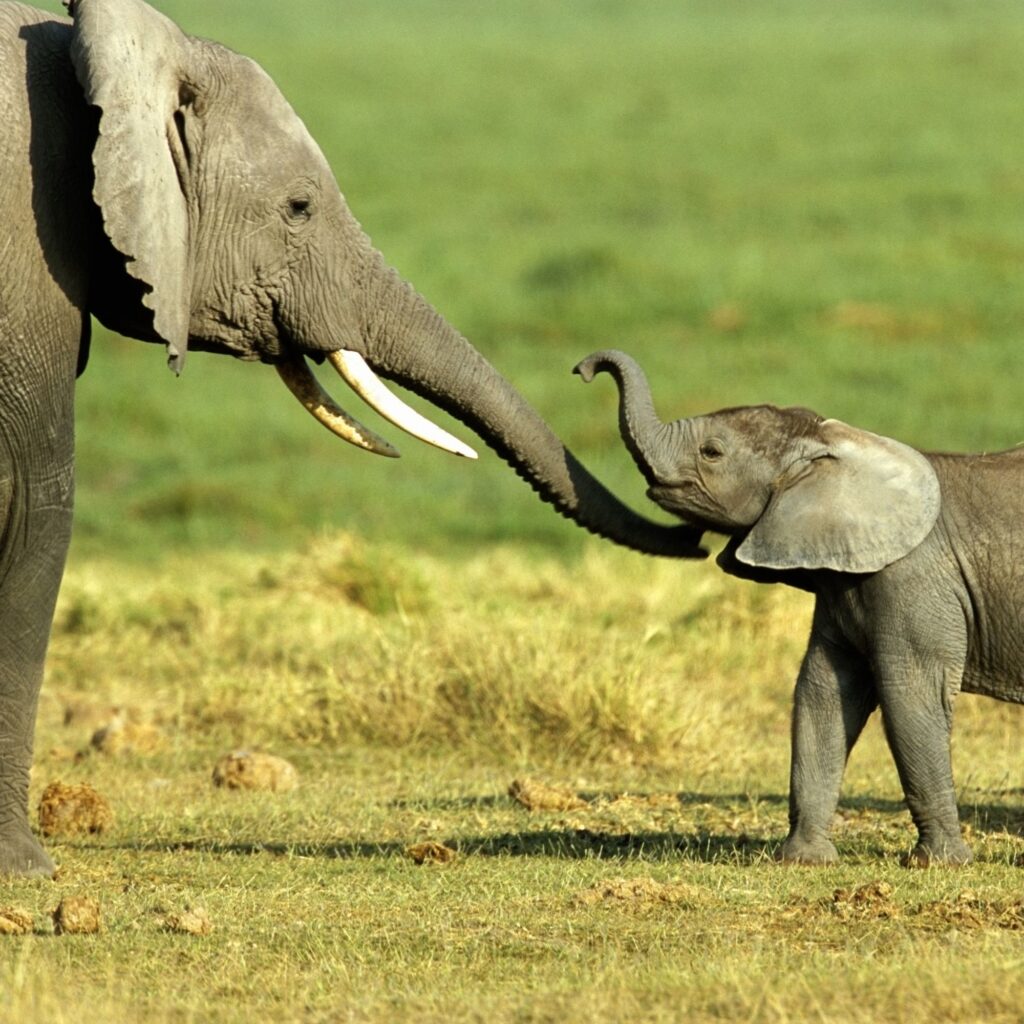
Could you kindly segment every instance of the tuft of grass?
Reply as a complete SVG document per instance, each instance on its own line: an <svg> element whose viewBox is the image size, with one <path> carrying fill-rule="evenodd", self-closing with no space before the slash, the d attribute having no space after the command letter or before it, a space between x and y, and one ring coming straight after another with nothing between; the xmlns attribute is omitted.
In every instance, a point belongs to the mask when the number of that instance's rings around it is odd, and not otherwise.
<svg viewBox="0 0 1024 1024"><path fill-rule="evenodd" d="M363 544L354 538L347 537L340 540L321 544L318 551L309 553L317 567L317 573L327 591L333 591L345 601L375 615L395 614L412 615L426 611L431 598L431 590L418 565L394 552ZM328 601L336 596L327 594Z"/></svg>

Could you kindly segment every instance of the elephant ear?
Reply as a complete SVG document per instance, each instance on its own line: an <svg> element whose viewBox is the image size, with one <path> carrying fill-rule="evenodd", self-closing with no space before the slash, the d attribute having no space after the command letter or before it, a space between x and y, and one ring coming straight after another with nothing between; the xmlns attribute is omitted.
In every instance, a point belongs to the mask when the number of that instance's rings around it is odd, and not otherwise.
<svg viewBox="0 0 1024 1024"><path fill-rule="evenodd" d="M876 572L912 551L930 533L940 510L940 487L931 463L919 452L899 442L851 427L833 419L820 423L823 444L819 451L791 466L779 480L765 510L734 553L740 562L763 569L828 569L853 573Z"/></svg>
<svg viewBox="0 0 1024 1024"><path fill-rule="evenodd" d="M127 258L127 272L150 289L142 301L152 311L154 330L167 345L169 366L178 373L187 347L190 310L191 276L188 213L183 187L188 173L183 111L193 95L186 83L187 38L174 23L139 0L75 0L69 6L74 19L71 58L88 102L100 109L99 132L93 154L95 180L93 196L102 212L105 230L116 249Z"/></svg>

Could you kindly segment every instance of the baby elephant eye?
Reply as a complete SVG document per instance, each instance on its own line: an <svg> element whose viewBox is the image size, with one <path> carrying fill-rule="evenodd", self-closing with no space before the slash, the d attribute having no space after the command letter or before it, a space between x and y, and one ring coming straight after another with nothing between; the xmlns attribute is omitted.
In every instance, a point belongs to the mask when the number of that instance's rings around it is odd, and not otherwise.
<svg viewBox="0 0 1024 1024"><path fill-rule="evenodd" d="M708 461L714 461L719 459L723 456L724 452L721 446L716 441L709 441L701 444L699 450L701 457Z"/></svg>

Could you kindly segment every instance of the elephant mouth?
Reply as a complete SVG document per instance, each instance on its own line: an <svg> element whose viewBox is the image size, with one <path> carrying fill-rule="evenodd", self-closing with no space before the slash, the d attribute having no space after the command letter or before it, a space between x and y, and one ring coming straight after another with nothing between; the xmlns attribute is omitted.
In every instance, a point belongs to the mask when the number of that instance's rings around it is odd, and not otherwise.
<svg viewBox="0 0 1024 1024"><path fill-rule="evenodd" d="M677 518L687 525L703 531L728 532L728 529L714 519L694 513L692 497L685 499L679 486L654 485L647 489L646 496L664 510Z"/></svg>
<svg viewBox="0 0 1024 1024"><path fill-rule="evenodd" d="M697 526L704 526L704 523L689 510L685 508L678 488L673 486L655 485L648 488L646 493L648 498L657 504L663 509L690 525Z"/></svg>
<svg viewBox="0 0 1024 1024"><path fill-rule="evenodd" d="M475 460L478 454L473 449L414 410L387 388L358 352L340 349L327 354L330 364L351 389L384 419L418 439L453 454ZM314 418L337 436L359 448L386 457L396 458L401 454L391 444L344 411L316 379L302 354L295 354L276 365L277 373L295 397Z"/></svg>

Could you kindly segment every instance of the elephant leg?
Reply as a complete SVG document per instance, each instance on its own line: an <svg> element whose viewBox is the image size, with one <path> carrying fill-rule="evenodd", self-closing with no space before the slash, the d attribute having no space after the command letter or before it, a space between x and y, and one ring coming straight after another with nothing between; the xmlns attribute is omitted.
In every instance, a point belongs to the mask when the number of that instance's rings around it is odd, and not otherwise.
<svg viewBox="0 0 1024 1024"><path fill-rule="evenodd" d="M972 861L971 850L962 838L953 784L950 742L952 723L952 710L945 671L914 664L910 669L905 662L898 665L899 672L885 673L878 688L886 736L896 764L908 807L919 834L918 842L907 859L909 866L926 866L937 863L962 864Z"/></svg>
<svg viewBox="0 0 1024 1024"><path fill-rule="evenodd" d="M71 529L71 465L64 472L51 472L46 486L27 488L30 492L44 492L43 503L29 509L17 484L0 483L7 492L8 513L3 540L2 573L0 577L0 875L53 875L54 865L28 826L28 787L38 698L55 603L63 571Z"/></svg>
<svg viewBox="0 0 1024 1024"><path fill-rule="evenodd" d="M814 630L796 683L792 727L792 753L789 821L790 832L778 855L783 862L806 864L832 863L839 858L829 834L838 802L842 777L849 753L878 702L873 680L867 665L857 656L828 642Z"/></svg>

